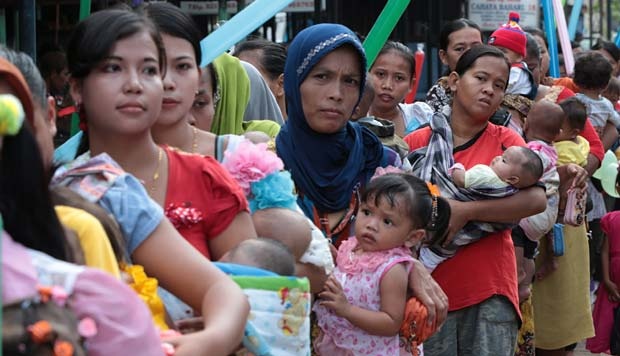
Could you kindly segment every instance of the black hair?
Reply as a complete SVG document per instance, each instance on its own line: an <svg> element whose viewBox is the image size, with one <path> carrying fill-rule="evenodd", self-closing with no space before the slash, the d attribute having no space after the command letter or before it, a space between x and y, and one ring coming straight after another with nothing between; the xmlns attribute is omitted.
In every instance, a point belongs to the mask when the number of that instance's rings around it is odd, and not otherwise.
<svg viewBox="0 0 620 356"><path fill-rule="evenodd" d="M482 32L478 24L471 20L464 18L460 18L447 23L443 26L440 33L439 44L439 49L446 51L448 47L449 43L449 36L453 33L462 29L467 28L473 28L477 30L480 34L482 40Z"/></svg>
<svg viewBox="0 0 620 356"><path fill-rule="evenodd" d="M143 13L147 17L156 25L161 34L166 34L176 38L180 38L186 40L192 45L197 63L199 65L202 57L200 43L202 36L201 32L192 17L178 7L170 3L159 2L150 3L138 9L138 11Z"/></svg>
<svg viewBox="0 0 620 356"><path fill-rule="evenodd" d="M239 58L239 54L245 51L252 51L257 50L261 52L260 59L260 64L263 70L269 73L270 78L268 79L274 80L284 73L287 51L285 46L262 38L253 39L241 42L235 46L233 55Z"/></svg>
<svg viewBox="0 0 620 356"><path fill-rule="evenodd" d="M67 68L67 63L66 54L60 50L54 51L49 51L39 57L38 61L38 65L42 75L45 78L49 78L52 74L56 73L56 74L60 73L63 69Z"/></svg>
<svg viewBox="0 0 620 356"><path fill-rule="evenodd" d="M202 77L206 75L208 75L209 80L214 103L214 107L217 103L216 101L217 82L217 78L215 72L214 66L212 61L211 63L207 64L207 66L203 68Z"/></svg>
<svg viewBox="0 0 620 356"><path fill-rule="evenodd" d="M377 55L377 58L382 55L393 51L400 55L404 59L409 63L410 67L410 74L411 78L415 78L415 58L413 53L411 49L404 44L400 42L388 40L384 45Z"/></svg>
<svg viewBox="0 0 620 356"><path fill-rule="evenodd" d="M533 58L537 58L539 62L541 59L541 49L534 37L529 33L525 33L526 39L526 57Z"/></svg>
<svg viewBox="0 0 620 356"><path fill-rule="evenodd" d="M530 34L534 36L537 36L543 39L543 41L547 47L548 45L548 44L545 33L540 29L535 27L534 27L527 26L522 28L523 31Z"/></svg>
<svg viewBox="0 0 620 356"><path fill-rule="evenodd" d="M410 174L387 174L373 179L367 184L361 197L362 202L374 201L374 205L378 205L381 200L384 200L393 207L397 200L405 203L406 212L410 220L413 222L414 228L422 228L426 230L428 238L424 243L434 244L443 240L447 234L449 225L451 210L448 201L441 197L433 197L426 183L421 179ZM436 198L436 213L433 215L433 205Z"/></svg>
<svg viewBox="0 0 620 356"><path fill-rule="evenodd" d="M620 60L620 48L619 48L612 42L601 39L599 39L597 43L590 49L595 50L604 50L609 53L616 62Z"/></svg>
<svg viewBox="0 0 620 356"><path fill-rule="evenodd" d="M31 57L22 52L19 52L0 44L0 56L17 67L24 77L33 98L39 104L42 109L47 109L47 92L46 85L37 67Z"/></svg>
<svg viewBox="0 0 620 356"><path fill-rule="evenodd" d="M533 178L537 181L541 178L544 169L542 160L541 160L540 156L531 149L527 147L523 146L519 146L519 148L525 156L526 160L522 165L525 171Z"/></svg>
<svg viewBox="0 0 620 356"><path fill-rule="evenodd" d="M115 9L108 9L96 12L77 24L69 40L67 48L67 57L70 75L76 79L82 79L89 75L91 71L107 57L117 41L124 39L145 30L149 33L156 46L158 52L159 68L163 78L165 74L166 62L165 49L160 35L155 25L146 17L130 11ZM77 153L81 154L89 150L88 134L83 134Z"/></svg>
<svg viewBox="0 0 620 356"><path fill-rule="evenodd" d="M488 56L502 59L505 63L507 67L508 72L510 72L511 65L510 63L501 50L496 47L488 45L483 44L475 46L467 50L459 59L457 63L454 71L461 76L471 68L479 58ZM506 84L508 81L506 79Z"/></svg>
<svg viewBox="0 0 620 356"><path fill-rule="evenodd" d="M587 109L585 105L574 96L569 98L568 98L559 103L560 106L566 115L565 118L568 122L569 126L574 129L581 131L583 130L586 122L587 116Z"/></svg>
<svg viewBox="0 0 620 356"><path fill-rule="evenodd" d="M161 37L155 25L147 18L131 11L112 9L95 12L84 20L78 23L69 40L67 48L67 57L70 74L73 78L80 79L84 78L109 54L116 42L129 37L144 30L148 31L158 50L159 68L162 73L166 70L165 51Z"/></svg>
<svg viewBox="0 0 620 356"><path fill-rule="evenodd" d="M237 256L243 255L252 260L253 266L276 273L283 276L291 276L295 274L295 257L287 246L283 243L275 239L258 237L256 238L245 240L229 251L229 257L233 263Z"/></svg>
<svg viewBox="0 0 620 356"><path fill-rule="evenodd" d="M593 51L589 51L577 56L575 61L573 82L583 89L589 89L594 90L598 89L603 90L607 87L612 74L613 68L607 59L600 53Z"/></svg>
<svg viewBox="0 0 620 356"><path fill-rule="evenodd" d="M47 180L43 163L38 145L26 121L16 136L4 136L0 162L0 213L3 219L6 232L17 242L29 248L43 252L57 259L68 261L69 257L68 247L65 241L65 235L51 202Z"/></svg>

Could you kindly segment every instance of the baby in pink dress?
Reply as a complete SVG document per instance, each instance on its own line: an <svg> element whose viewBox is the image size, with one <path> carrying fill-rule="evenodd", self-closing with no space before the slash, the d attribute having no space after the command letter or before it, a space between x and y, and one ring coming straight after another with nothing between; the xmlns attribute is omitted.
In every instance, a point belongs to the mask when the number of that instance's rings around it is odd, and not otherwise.
<svg viewBox="0 0 620 356"><path fill-rule="evenodd" d="M338 251L336 268L325 284L324 288L313 308L317 316L320 333L314 342L315 351L320 355L398 355L400 351L399 330L403 321L407 292L408 274L413 261L410 249L422 242L429 233L434 236L444 237L450 216L449 205L447 201L431 193L426 183L418 178L407 174L387 174L372 180L363 193L355 226L356 235L343 242Z"/></svg>

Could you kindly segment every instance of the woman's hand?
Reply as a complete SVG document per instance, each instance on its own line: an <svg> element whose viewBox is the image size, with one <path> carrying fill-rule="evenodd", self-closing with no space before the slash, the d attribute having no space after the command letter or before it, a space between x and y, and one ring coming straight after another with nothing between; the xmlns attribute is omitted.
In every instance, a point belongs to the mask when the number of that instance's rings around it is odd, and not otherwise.
<svg viewBox="0 0 620 356"><path fill-rule="evenodd" d="M470 219L468 211L466 207L466 203L461 202L456 200L448 200L450 205L451 211L449 226L447 235L443 243L444 247L448 245L456 234L458 232L468 223Z"/></svg>
<svg viewBox="0 0 620 356"><path fill-rule="evenodd" d="M612 302L617 303L615 302L620 302L620 292L619 294L618 286L613 282L609 280L605 281L604 282L605 288L606 288L609 295L609 300Z"/></svg>
<svg viewBox="0 0 620 356"><path fill-rule="evenodd" d="M571 163L570 163L556 167L560 178L560 183L561 187L559 191L564 192L569 189L574 188L579 189L583 191L587 188L586 183L588 178L588 174L586 170L577 164Z"/></svg>
<svg viewBox="0 0 620 356"><path fill-rule="evenodd" d="M567 173L569 177L572 177L572 184L569 186L572 188L577 188L583 191L586 189L586 183L588 178L588 174L586 170L580 166L574 163L570 163L566 165L567 167Z"/></svg>
<svg viewBox="0 0 620 356"><path fill-rule="evenodd" d="M413 295L419 299L422 304L427 308L428 314L427 323L431 326L432 330L437 330L446 320L448 312L448 299L446 295L421 262L415 259L412 268L409 274L409 287Z"/></svg>
<svg viewBox="0 0 620 356"><path fill-rule="evenodd" d="M347 313L350 308L350 305L347 300L341 285L332 274L329 277L325 283L323 292L319 293L320 300L320 305L324 306L329 309L334 311L338 316L345 317Z"/></svg>
<svg viewBox="0 0 620 356"><path fill-rule="evenodd" d="M545 85L550 87L554 85L555 79L552 77L545 77L541 79L541 84Z"/></svg>

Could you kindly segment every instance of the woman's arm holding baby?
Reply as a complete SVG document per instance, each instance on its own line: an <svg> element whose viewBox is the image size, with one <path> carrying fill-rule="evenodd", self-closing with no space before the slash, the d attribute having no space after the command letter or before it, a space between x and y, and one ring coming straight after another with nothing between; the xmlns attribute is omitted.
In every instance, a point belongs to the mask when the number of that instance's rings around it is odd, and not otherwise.
<svg viewBox="0 0 620 356"><path fill-rule="evenodd" d="M546 197L544 189L540 187L530 187L532 188L523 189L511 196L498 199L492 199L464 202L449 199L451 210L450 226L448 236L448 240L466 225L470 221L481 221L505 223L517 222L521 219L544 211L546 207Z"/></svg>
<svg viewBox="0 0 620 356"><path fill-rule="evenodd" d="M332 310L338 315L346 319L354 325L373 335L386 336L393 336L398 334L403 320L406 301L407 289L407 272L405 268L402 264L397 264L385 273L380 283L380 291L381 305L379 311L373 311L365 309L349 304L340 283L331 275L325 284L325 290L318 295L321 299L320 303L327 308Z"/></svg>

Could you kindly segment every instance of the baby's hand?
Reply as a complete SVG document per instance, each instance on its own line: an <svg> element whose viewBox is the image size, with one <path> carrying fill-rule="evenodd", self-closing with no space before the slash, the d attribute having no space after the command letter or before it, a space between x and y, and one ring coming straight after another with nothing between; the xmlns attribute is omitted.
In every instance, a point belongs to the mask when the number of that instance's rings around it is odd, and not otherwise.
<svg viewBox="0 0 620 356"><path fill-rule="evenodd" d="M459 163L456 163L448 169L448 173L451 177L455 170L465 170L465 168L463 164Z"/></svg>
<svg viewBox="0 0 620 356"><path fill-rule="evenodd" d="M329 276L329 277L325 283L323 291L319 293L319 297L321 298L320 305L324 306L329 309L334 311L338 316L345 317L350 307L342 288L341 284L337 281L333 274Z"/></svg>
<svg viewBox="0 0 620 356"><path fill-rule="evenodd" d="M202 330L202 331L181 335L162 337L162 342L166 344L166 352L170 352L174 350L171 354L177 356L225 355L227 355L235 351L226 349L226 347L222 345L222 336L211 330Z"/></svg>

